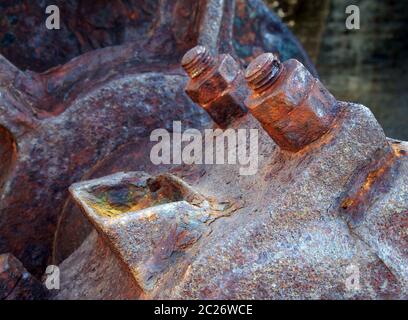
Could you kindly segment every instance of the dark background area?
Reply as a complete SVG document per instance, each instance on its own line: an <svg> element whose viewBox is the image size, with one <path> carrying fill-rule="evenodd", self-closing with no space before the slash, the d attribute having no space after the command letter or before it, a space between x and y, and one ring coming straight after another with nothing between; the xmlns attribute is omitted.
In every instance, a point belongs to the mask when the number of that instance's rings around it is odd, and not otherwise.
<svg viewBox="0 0 408 320"><path fill-rule="evenodd" d="M285 21L300 40L316 65L317 69L322 80L338 99L360 103L365 105L371 109L384 128L388 136L394 138L408 140L408 58L407 54L408 44L408 1L378 0L268 0L268 5ZM361 18L361 30L346 30L345 23L347 16L344 9L351 4L359 6Z"/></svg>

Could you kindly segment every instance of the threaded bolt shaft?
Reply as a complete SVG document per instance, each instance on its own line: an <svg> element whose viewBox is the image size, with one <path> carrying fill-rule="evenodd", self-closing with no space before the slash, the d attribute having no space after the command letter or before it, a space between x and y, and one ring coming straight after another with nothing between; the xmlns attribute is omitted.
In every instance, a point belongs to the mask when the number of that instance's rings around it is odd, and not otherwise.
<svg viewBox="0 0 408 320"><path fill-rule="evenodd" d="M277 56L272 53L264 53L251 62L247 68L245 73L245 77L247 81L250 88L255 92L259 94L263 93L265 91L276 81L280 74L283 67Z"/></svg>
<svg viewBox="0 0 408 320"><path fill-rule="evenodd" d="M214 59L206 48L202 46L196 46L188 51L183 57L181 62L182 66L185 70L191 79L193 79L199 76L216 64Z"/></svg>

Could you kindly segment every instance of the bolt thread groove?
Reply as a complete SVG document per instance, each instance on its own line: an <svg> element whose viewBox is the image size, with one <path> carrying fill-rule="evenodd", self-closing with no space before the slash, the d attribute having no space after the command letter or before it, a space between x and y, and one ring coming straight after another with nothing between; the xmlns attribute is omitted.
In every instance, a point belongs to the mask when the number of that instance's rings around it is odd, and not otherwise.
<svg viewBox="0 0 408 320"><path fill-rule="evenodd" d="M274 54L270 53L264 53L251 62L245 72L245 77L247 81L250 88L255 92L259 94L264 92L276 81L280 74L283 68L283 66L279 60Z"/></svg>
<svg viewBox="0 0 408 320"><path fill-rule="evenodd" d="M189 76L192 79L196 78L212 67L215 63L214 58L210 54L206 48L202 46L196 46L188 51L184 56L182 60L182 66Z"/></svg>

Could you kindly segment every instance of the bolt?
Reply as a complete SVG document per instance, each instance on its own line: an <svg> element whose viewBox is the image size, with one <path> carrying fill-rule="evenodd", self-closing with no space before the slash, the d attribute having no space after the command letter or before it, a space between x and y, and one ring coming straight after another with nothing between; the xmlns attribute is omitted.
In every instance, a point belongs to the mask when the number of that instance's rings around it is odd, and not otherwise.
<svg viewBox="0 0 408 320"><path fill-rule="evenodd" d="M278 58L274 54L270 53L265 53L260 56L254 62L249 65L245 73L245 77L248 83L250 88L257 93L260 94L265 91L276 81L279 76L281 72L283 67Z"/></svg>
<svg viewBox="0 0 408 320"><path fill-rule="evenodd" d="M188 51L184 56L181 63L183 67L188 74L191 79L197 78L199 76L205 71L209 69L214 66L215 62L213 58L205 47L201 46L196 46Z"/></svg>
<svg viewBox="0 0 408 320"><path fill-rule="evenodd" d="M237 62L229 54L222 54L215 58L211 56L208 50L202 46L196 46L188 51L184 56L181 63L190 78L185 90L192 100L197 103L206 110L213 120L222 128L226 128L233 120L246 114L247 110L244 103L245 98L249 92L244 76Z"/></svg>
<svg viewBox="0 0 408 320"><path fill-rule="evenodd" d="M313 77L310 73L299 61L292 59L281 63L273 53L264 53L251 62L245 73L245 77L253 93L247 97L245 103L251 113L260 123L273 140L284 150L296 152L318 139L329 130L338 110L338 105L336 100L322 84L319 80Z"/></svg>

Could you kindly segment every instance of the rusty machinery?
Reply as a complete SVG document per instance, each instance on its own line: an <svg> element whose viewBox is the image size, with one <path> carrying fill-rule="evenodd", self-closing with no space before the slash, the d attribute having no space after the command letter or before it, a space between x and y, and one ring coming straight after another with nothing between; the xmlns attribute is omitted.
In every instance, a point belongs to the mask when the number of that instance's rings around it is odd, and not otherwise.
<svg viewBox="0 0 408 320"><path fill-rule="evenodd" d="M133 41L89 52L63 65L42 73L22 72L4 58L0 61L1 179L0 252L15 254L32 274L39 277L48 263L59 264L62 276L62 289L47 296L56 299L83 298L339 298L406 298L408 276L407 249L408 204L406 143L388 139L370 111L365 106L337 101L321 83L296 41L288 40L288 51L267 41L260 25L275 24L274 36L290 40L288 33L258 1L201 1L193 6L187 1L177 1L174 7L164 2L162 19L151 25L152 35L146 48ZM155 127L169 128L174 119L201 130L211 127L211 121L202 110L206 111L216 127L223 129L257 129L259 133L258 171L255 175L241 176L237 166L189 165L153 166L147 151L153 146L148 135ZM8 275L4 291L13 289L13 274L28 273L11 254L1 256L2 273ZM359 290L348 290L346 281L350 266L359 270ZM31 275L32 296L43 297L35 278ZM241 24L252 16L248 10L256 13L255 24ZM191 22L178 25L181 17ZM242 66L251 61L245 72ZM186 74L191 78L186 85Z"/></svg>

